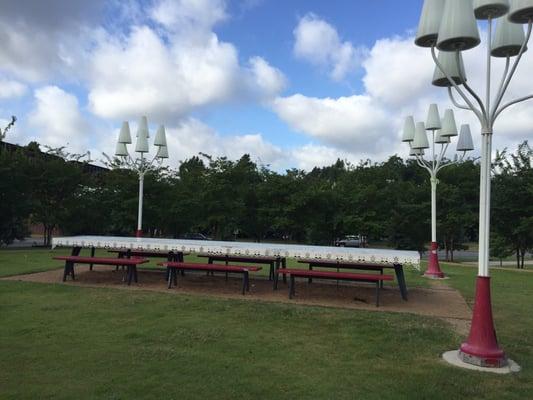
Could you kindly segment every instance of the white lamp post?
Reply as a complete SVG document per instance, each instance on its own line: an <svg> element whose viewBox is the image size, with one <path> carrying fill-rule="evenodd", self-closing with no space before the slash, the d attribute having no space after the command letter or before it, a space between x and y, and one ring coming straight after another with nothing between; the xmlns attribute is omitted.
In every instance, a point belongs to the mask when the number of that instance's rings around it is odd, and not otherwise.
<svg viewBox="0 0 533 400"><path fill-rule="evenodd" d="M450 98L456 107L472 111L480 121L482 138L481 157L479 233L479 269L476 284L476 294L470 333L466 342L462 344L458 353L461 360L467 363L489 367L501 367L507 365L507 358L498 345L493 322L490 292L489 258L490 204L490 174L492 137L495 121L502 111L517 103L533 98L532 94L504 103L502 101L510 82L525 51L532 31L533 13L533 0L425 0L415 42L418 46L430 48L437 69L436 74L445 77L438 86L447 86ZM487 20L486 65L486 84L484 101L467 83L462 62L461 52L475 47L480 43L480 39L476 19ZM505 69L494 96L492 94L492 57L505 58ZM463 98L464 104L459 103L454 97L454 93ZM495 35L493 38L493 20L498 20ZM521 24L527 24L527 34L525 35ZM441 52L437 56L437 48ZM511 67L511 60L515 58Z"/></svg>
<svg viewBox="0 0 533 400"><path fill-rule="evenodd" d="M160 168L164 159L168 158L168 151L164 126L160 125L157 131L154 142L154 146L158 147L156 155L150 160L144 157L149 150L148 140L149 134L147 119L144 115L139 122L135 152L140 153L140 158L133 159L128 152L127 145L132 143L129 125L127 121L123 122L120 132L116 147L115 156L119 157L122 165L131 169L137 173L139 177L138 221L136 234L137 238L142 236L142 221L144 176L148 172Z"/></svg>
<svg viewBox="0 0 533 400"><path fill-rule="evenodd" d="M415 125L414 118L410 116L406 118L402 140L408 143L411 150L410 155L415 156L418 164L429 172L431 185L431 246L428 261L428 267L424 275L431 278L444 278L444 274L441 270L438 259L438 249L436 229L436 191L438 182L437 173L445 167L462 161L467 151L473 150L473 145L469 125L462 125L461 132L457 145L457 151L462 152L462 156L457 160L446 163L443 162L452 137L458 134L453 111L449 109L445 111L444 118L441 122L437 105L431 103L429 110L426 123L420 122ZM426 149L431 149L428 160L423 157ZM431 131L431 143L429 143L426 131ZM438 144L440 149L436 151Z"/></svg>

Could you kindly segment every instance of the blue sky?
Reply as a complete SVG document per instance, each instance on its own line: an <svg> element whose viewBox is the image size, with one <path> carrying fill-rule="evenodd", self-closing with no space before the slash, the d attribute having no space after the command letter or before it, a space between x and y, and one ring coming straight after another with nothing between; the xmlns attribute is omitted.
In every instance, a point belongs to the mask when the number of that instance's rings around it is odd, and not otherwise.
<svg viewBox="0 0 533 400"><path fill-rule="evenodd" d="M166 127L172 166L200 151L217 156L239 157L246 151L256 160L280 171L294 167L306 169L331 163L340 158L355 162L361 159L383 160L395 153L405 156L408 150L398 140L405 115L412 114L423 120L429 103L436 102L442 110L451 107L442 90L431 86L433 67L429 52L414 46L413 40L423 0L328 1L320 0L187 0L119 1L49 0L45 5L27 0L6 0L0 18L0 36L4 44L0 50L0 122L4 123L13 114L19 118L16 128L5 140L23 144L32 139L51 146L67 145L70 151L82 153L88 149L97 160L102 152L113 153L118 130L123 120L128 120L134 131L139 117L146 114L153 132L161 122ZM514 118L503 118L500 127L504 133L496 137L496 147L512 146L531 135L530 108L521 107ZM482 47L464 54L472 82L476 83L482 71L479 55ZM523 73L514 88L533 87ZM457 112L458 119L476 125L470 114ZM525 61L522 72L533 66L532 61Z"/></svg>

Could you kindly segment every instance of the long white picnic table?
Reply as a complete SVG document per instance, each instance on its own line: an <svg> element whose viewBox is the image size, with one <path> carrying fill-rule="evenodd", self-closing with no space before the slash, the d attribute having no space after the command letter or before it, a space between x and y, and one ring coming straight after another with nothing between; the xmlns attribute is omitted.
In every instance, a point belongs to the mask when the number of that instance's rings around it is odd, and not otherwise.
<svg viewBox="0 0 533 400"><path fill-rule="evenodd" d="M258 257L289 257L299 259L329 260L343 262L354 262L384 264L401 264L419 269L420 261L420 254L416 251L362 248L355 248L324 246L316 246L270 243L260 243L250 242L172 239L135 237L103 236L68 236L66 237L53 237L52 242L52 248L58 247L87 248L96 248L118 250L125 250L173 252L186 252L219 255L228 255Z"/></svg>

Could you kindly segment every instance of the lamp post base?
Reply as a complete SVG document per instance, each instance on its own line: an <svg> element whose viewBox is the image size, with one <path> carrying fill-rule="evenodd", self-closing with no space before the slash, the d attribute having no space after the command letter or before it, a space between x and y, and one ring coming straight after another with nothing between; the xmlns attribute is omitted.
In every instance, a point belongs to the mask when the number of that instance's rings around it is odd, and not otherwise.
<svg viewBox="0 0 533 400"><path fill-rule="evenodd" d="M445 277L444 273L440 269L438 257L438 242L431 242L431 246L428 259L428 268L424 274L424 276L429 278L436 279L441 279Z"/></svg>
<svg viewBox="0 0 533 400"><path fill-rule="evenodd" d="M500 368L504 367L508 365L508 361L504 351L500 349L497 340L493 321L490 290L490 277L478 276L476 280L476 290L472 321L469 336L466 342L461 345L458 356L463 362L481 367Z"/></svg>
<svg viewBox="0 0 533 400"><path fill-rule="evenodd" d="M139 238L142 237L142 231L143 230L140 229L136 230L136 234L135 236Z"/></svg>

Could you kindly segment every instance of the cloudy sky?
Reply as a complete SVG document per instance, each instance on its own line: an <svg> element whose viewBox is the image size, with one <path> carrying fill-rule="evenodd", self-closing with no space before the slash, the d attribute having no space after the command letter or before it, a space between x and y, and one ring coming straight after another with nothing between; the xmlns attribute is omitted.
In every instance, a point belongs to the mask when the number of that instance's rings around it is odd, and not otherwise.
<svg viewBox="0 0 533 400"><path fill-rule="evenodd" d="M127 119L134 131L140 115L147 115L152 133L160 123L166 126L171 166L200 152L233 158L249 153L258 162L280 171L293 167L306 169L332 163L338 158L356 162L361 159L383 160L392 154L407 155L407 150L400 140L403 118L410 113L423 120L429 103L436 102L442 111L450 106L445 90L431 86L433 67L429 51L413 46L414 35L423 0L328 1L318 0L91 0L2 0L0 17L0 122L3 126L12 114L19 118L15 128L5 140L24 145L33 140L52 146L66 145L71 152L91 151L93 158L101 158L101 152L112 153L121 123ZM502 116L496 126L495 148L514 147L521 141L533 138L533 105L531 101ZM508 96L533 94L533 56L527 52ZM473 87L482 88L484 50L481 46L465 54L467 74ZM456 114L458 122L471 122L476 146L479 142L479 124L465 111ZM499 59L495 70L503 69Z"/></svg>

